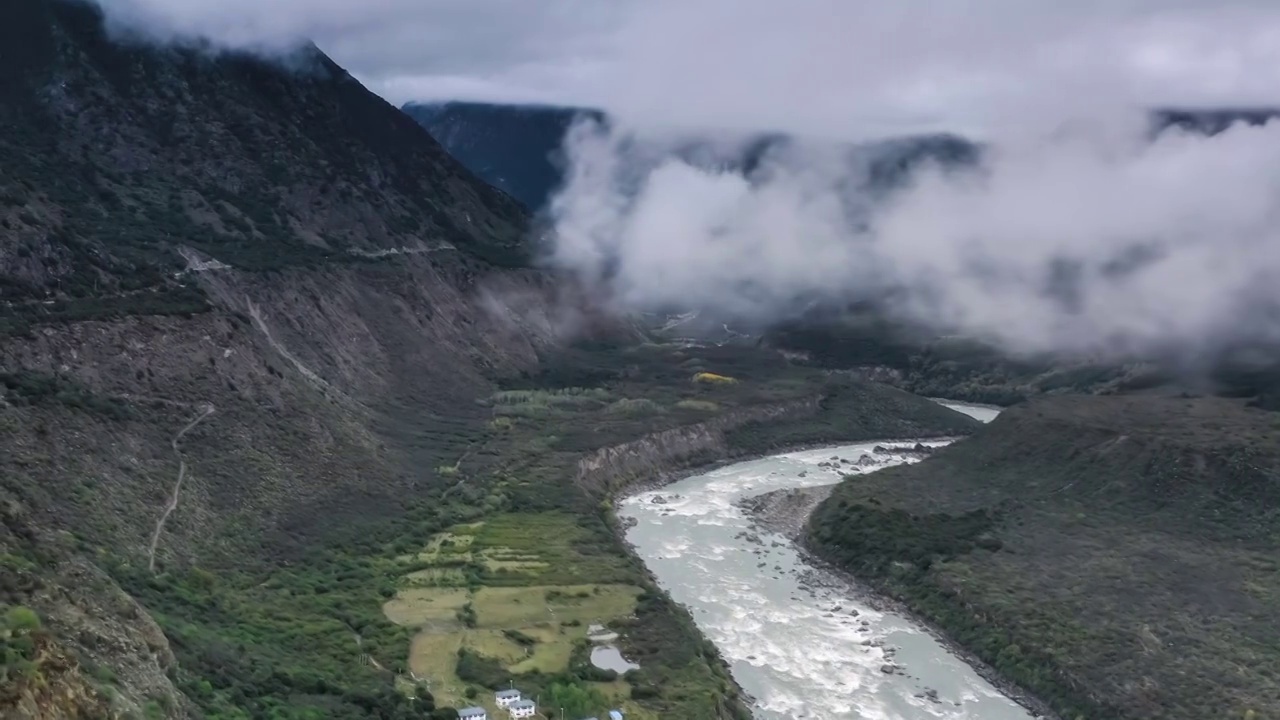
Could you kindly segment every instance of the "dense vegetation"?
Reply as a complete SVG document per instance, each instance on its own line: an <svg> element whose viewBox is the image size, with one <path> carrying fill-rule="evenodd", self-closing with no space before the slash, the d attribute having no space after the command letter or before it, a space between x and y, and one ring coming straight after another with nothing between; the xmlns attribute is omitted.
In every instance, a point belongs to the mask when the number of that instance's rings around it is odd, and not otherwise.
<svg viewBox="0 0 1280 720"><path fill-rule="evenodd" d="M403 672L407 634L384 618L376 600L394 593L395 576L379 562L384 545L399 536L432 529L435 514L421 509L379 533L371 533L366 543L317 548L293 568L265 570L188 568L153 576L145 569L122 560L110 568L125 589L146 606L165 631L180 661L179 688L211 718L270 718L308 720L315 718L452 718L445 710L435 711L433 699L425 687L415 687L408 693L394 685L395 674Z"/></svg>
<svg viewBox="0 0 1280 720"><path fill-rule="evenodd" d="M4 608L3 618L0 618L0 686L14 683L23 678L33 677L38 671L37 662L37 644L41 630L41 622L36 612L28 607L18 605Z"/></svg>
<svg viewBox="0 0 1280 720"><path fill-rule="evenodd" d="M821 554L899 598L993 667L1070 718L1121 720L1266 717L1280 709L1280 639L1266 609L1280 588L1275 560L1280 502L1280 428L1271 414L1228 400L1143 397L1065 397L1037 400L1011 410L971 438L956 443L924 463L846 481L815 513L810 524L811 543Z"/></svg>

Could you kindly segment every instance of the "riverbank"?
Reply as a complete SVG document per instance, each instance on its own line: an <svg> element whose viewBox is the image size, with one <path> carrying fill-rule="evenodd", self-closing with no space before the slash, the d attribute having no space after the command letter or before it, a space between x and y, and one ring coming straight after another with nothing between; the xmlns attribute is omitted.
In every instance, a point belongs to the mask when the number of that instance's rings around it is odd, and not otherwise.
<svg viewBox="0 0 1280 720"><path fill-rule="evenodd" d="M918 441L878 444L872 451L873 455L864 455L855 460L834 455L826 462L818 465L835 471L838 476L832 483L823 485L783 489L744 499L737 506L754 519L761 529L770 531L796 542L803 540L805 526L814 509L834 491L847 470L858 472L865 468L877 469L879 466L874 456L894 454L912 459L922 459L936 450L937 446L926 446ZM922 438L936 443L940 439ZM940 438L951 443L955 438ZM793 452L819 448L804 448Z"/></svg>
<svg viewBox="0 0 1280 720"><path fill-rule="evenodd" d="M757 537L778 530L785 536L800 527L807 510L843 475L916 460L922 453L911 444L889 443L827 450L833 446L733 463L734 470L689 471L676 485L641 493L620 502L618 528L665 592L685 608L732 668L735 683L759 699L754 706L755 718L850 717L879 716L897 718L1028 718L1026 703L1003 697L994 683L984 681L962 659L904 613L859 588L856 593L809 561L797 544ZM747 526L749 515L736 506L765 493L787 512L769 529ZM800 493L767 491L797 478L808 485Z"/></svg>
<svg viewBox="0 0 1280 720"><path fill-rule="evenodd" d="M840 485L810 519L812 549L878 590L898 598L1066 717L1187 720L1280 716L1280 627L1269 621L1268 602L1280 586L1275 559L1280 430L1274 414L1228 399L1132 395L1115 397L1056 396L1037 399L1002 413L992 427L920 464L886 471Z"/></svg>
<svg viewBox="0 0 1280 720"><path fill-rule="evenodd" d="M923 619L904 603L876 591L852 575L833 566L815 554L806 542L806 528L809 517L817 506L831 495L839 483L813 487L783 489L744 499L736 505L751 518L753 532L779 534L791 541L812 569L799 577L801 588L816 598L820 590L836 591L856 598L861 602L881 612L890 612L909 619L921 629L932 636L952 654L966 663L980 676L1012 700L1036 715L1038 720L1062 720L1046 704L1006 678L971 652L951 639L940 629Z"/></svg>

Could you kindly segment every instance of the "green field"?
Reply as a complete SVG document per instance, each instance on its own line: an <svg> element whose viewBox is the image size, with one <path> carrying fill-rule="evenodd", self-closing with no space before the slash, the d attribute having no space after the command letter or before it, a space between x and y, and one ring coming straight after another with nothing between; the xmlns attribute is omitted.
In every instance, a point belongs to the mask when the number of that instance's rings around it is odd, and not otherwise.
<svg viewBox="0 0 1280 720"><path fill-rule="evenodd" d="M591 536L564 513L504 513L480 522L457 526L434 536L420 552L402 555L398 562L414 569L403 575L402 586L382 608L388 619L415 632L406 650L411 679L428 683L439 702L455 705L486 701L495 685L514 683L531 691L571 672L574 657L588 651L587 630L592 623L606 625L633 618L643 588L633 584L582 582L582 578L634 578L634 568L616 556L584 553ZM614 704L638 710L630 700L630 688L623 682L612 680L598 684ZM493 671L488 687L458 666L464 654Z"/></svg>

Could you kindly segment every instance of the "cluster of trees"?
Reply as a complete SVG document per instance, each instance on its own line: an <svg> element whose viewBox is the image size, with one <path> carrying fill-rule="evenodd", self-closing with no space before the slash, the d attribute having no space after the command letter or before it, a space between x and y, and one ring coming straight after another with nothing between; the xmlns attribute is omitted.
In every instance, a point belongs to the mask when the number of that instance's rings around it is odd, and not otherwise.
<svg viewBox="0 0 1280 720"><path fill-rule="evenodd" d="M606 678L597 676L583 677L579 667L572 672L549 675L538 673L525 673L516 678L498 661L462 647L458 653L457 676L473 688L479 687L495 690L505 689L517 680L526 694L539 696L542 712L550 717L558 717L557 713L562 707L566 717L583 717L601 714L608 706L608 699L601 693L585 683L594 680L616 679L616 672ZM479 692L468 692L469 697L478 696Z"/></svg>

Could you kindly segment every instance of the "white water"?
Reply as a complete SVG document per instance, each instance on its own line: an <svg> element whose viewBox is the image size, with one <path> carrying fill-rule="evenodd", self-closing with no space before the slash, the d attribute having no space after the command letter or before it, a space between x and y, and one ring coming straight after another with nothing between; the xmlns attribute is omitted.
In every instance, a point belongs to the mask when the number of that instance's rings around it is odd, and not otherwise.
<svg viewBox="0 0 1280 720"><path fill-rule="evenodd" d="M836 580L806 564L792 544L782 536L762 534L763 546L741 536L752 524L735 505L741 499L781 489L827 485L852 469L834 470L818 467L833 456L853 460L868 454L881 462L858 471L863 473L913 460L908 457L873 454L874 442L776 456L726 467L623 501L619 514L637 520L626 535L672 598L690 608L699 627L720 649L740 686L757 700L752 712L758 720L842 719L885 720L1027 720L1032 715L1007 698L908 618L872 610ZM997 409L945 403L986 423L996 416ZM820 579L803 590L799 574ZM881 671L887 663L900 668L891 675ZM901 439L878 444L903 444Z"/></svg>

